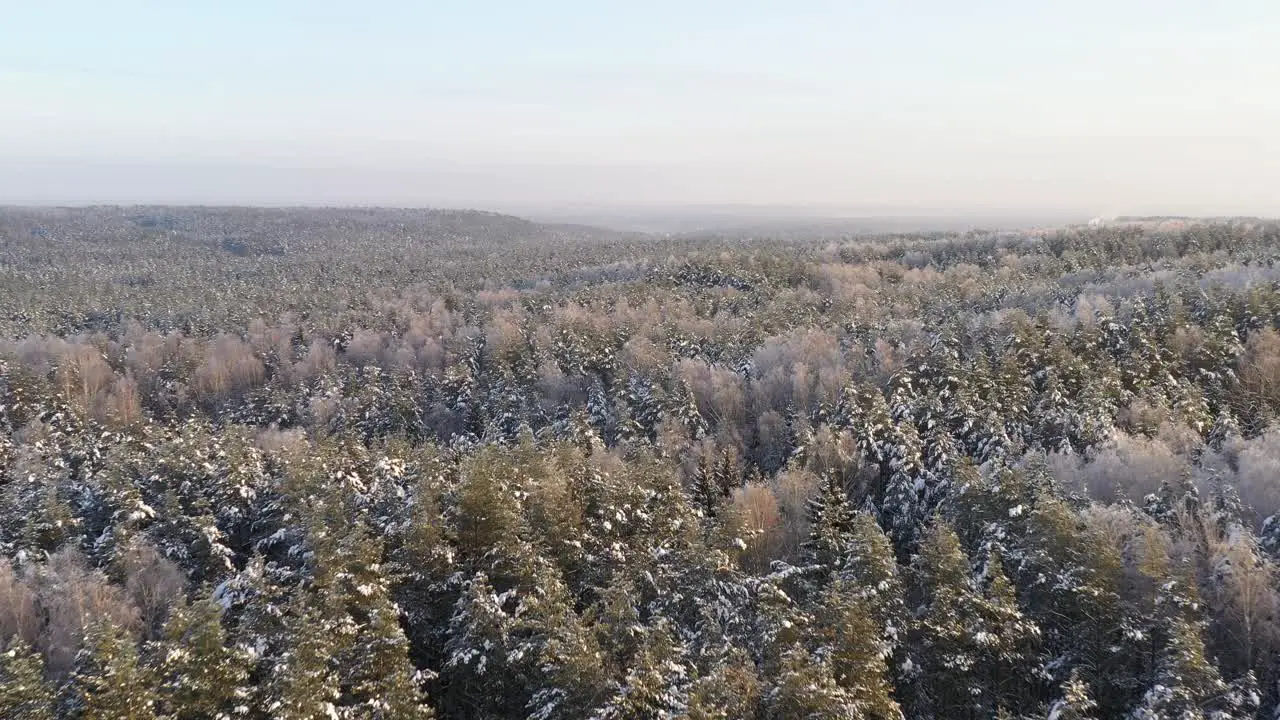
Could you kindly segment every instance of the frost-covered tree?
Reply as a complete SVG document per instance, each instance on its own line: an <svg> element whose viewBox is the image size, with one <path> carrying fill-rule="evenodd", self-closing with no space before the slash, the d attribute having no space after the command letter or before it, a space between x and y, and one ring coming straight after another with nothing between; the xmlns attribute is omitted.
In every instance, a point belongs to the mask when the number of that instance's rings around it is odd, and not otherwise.
<svg viewBox="0 0 1280 720"><path fill-rule="evenodd" d="M162 637L150 647L152 671L158 680L158 707L160 717L177 719L198 718L231 718L246 714L250 698L246 684L249 679L249 654L245 649L229 644L221 625L222 608L211 599L203 598L191 604L179 604L172 609L163 629Z"/></svg>
<svg viewBox="0 0 1280 720"><path fill-rule="evenodd" d="M53 720L55 693L44 678L44 666L41 656L22 640L16 638L0 655L0 716L17 720Z"/></svg>
<svg viewBox="0 0 1280 720"><path fill-rule="evenodd" d="M1068 679L1062 684L1060 696L1051 703L1048 710L1047 720L1092 720L1097 717L1097 704L1091 696L1087 684L1080 679L1078 674L1074 669Z"/></svg>
<svg viewBox="0 0 1280 720"><path fill-rule="evenodd" d="M1039 640L1039 628L1020 613L1011 587L996 556L988 559L985 570L986 589L980 588L971 574L968 560L952 527L940 522L927 535L913 569L922 604L912 631L911 653L920 670L913 700L915 712L925 712L948 716L994 713L997 707L1026 702L1029 685L1033 685L1042 673L1035 650Z"/></svg>
<svg viewBox="0 0 1280 720"><path fill-rule="evenodd" d="M803 545L805 565L822 575L835 573L853 559L852 555L855 550L856 512L843 484L835 474L827 473L820 481L816 495L808 501L809 537Z"/></svg>
<svg viewBox="0 0 1280 720"><path fill-rule="evenodd" d="M134 638L109 620L102 620L91 627L71 674L62 690L61 709L64 714L85 720L152 720L158 717L154 675L140 660Z"/></svg>

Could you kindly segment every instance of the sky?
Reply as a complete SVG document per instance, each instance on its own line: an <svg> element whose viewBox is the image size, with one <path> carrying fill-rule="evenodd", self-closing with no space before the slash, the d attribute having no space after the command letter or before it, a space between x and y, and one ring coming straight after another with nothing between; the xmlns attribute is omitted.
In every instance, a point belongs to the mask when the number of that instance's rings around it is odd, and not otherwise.
<svg viewBox="0 0 1280 720"><path fill-rule="evenodd" d="M0 204L166 203L441 205L477 207L748 205L972 211L1079 210L1091 213L1280 214L1280 3L1273 0L1021 0L774 0L543 0L532 2L223 0L217 3L127 0L0 0Z"/></svg>

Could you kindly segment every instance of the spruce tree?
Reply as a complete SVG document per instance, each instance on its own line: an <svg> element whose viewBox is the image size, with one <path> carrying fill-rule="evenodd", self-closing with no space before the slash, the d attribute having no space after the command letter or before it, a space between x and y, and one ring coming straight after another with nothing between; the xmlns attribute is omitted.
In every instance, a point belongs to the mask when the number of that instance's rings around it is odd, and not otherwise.
<svg viewBox="0 0 1280 720"><path fill-rule="evenodd" d="M835 473L825 473L821 480L816 495L808 501L809 537L803 546L805 565L824 577L841 569L850 558L854 547L855 511L844 486Z"/></svg>
<svg viewBox="0 0 1280 720"><path fill-rule="evenodd" d="M725 496L722 491L716 475L716 470L709 456L704 455L699 461L694 473L691 490L692 499L695 506L702 514L704 518L716 518L724 504Z"/></svg>
<svg viewBox="0 0 1280 720"><path fill-rule="evenodd" d="M515 591L497 592L486 573L476 573L467 582L463 592L458 598L448 627L445 648L445 662L440 671L444 692L437 706L445 716L455 715L483 717L506 715L527 706L532 695L519 668L510 667L511 651L518 640L513 639Z"/></svg>
<svg viewBox="0 0 1280 720"><path fill-rule="evenodd" d="M724 448L721 452L719 461L715 471L715 485L721 497L727 498L743 484L743 477L736 461L728 448Z"/></svg>
<svg viewBox="0 0 1280 720"><path fill-rule="evenodd" d="M900 558L908 557L914 552L921 528L928 516L927 504L929 492L928 481L922 469L920 439L915 426L905 420L896 427L885 451L886 459L881 472L885 475L883 497L880 503L880 522L893 542Z"/></svg>

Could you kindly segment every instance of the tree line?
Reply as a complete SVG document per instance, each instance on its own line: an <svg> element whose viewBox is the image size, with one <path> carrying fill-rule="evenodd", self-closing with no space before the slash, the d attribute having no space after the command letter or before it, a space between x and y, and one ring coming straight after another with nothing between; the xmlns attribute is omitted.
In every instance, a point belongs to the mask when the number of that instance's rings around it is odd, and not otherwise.
<svg viewBox="0 0 1280 720"><path fill-rule="evenodd" d="M1280 703L1279 526L1280 408L1280 229L1264 221L830 238L654 237L542 226L475 212L102 209L0 212L2 292L11 303L0 359L0 715L36 718L799 718L1268 718Z"/></svg>

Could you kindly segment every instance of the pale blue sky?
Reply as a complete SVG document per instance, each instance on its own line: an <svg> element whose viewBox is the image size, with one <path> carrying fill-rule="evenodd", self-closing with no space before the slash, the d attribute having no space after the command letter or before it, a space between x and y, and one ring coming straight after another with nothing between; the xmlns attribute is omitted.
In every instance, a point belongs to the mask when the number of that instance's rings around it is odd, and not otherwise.
<svg viewBox="0 0 1280 720"><path fill-rule="evenodd" d="M351 202L380 204L755 203L914 207L1280 213L1280 2L1273 0L884 1L484 2L172 1L0 0L0 202Z"/></svg>

